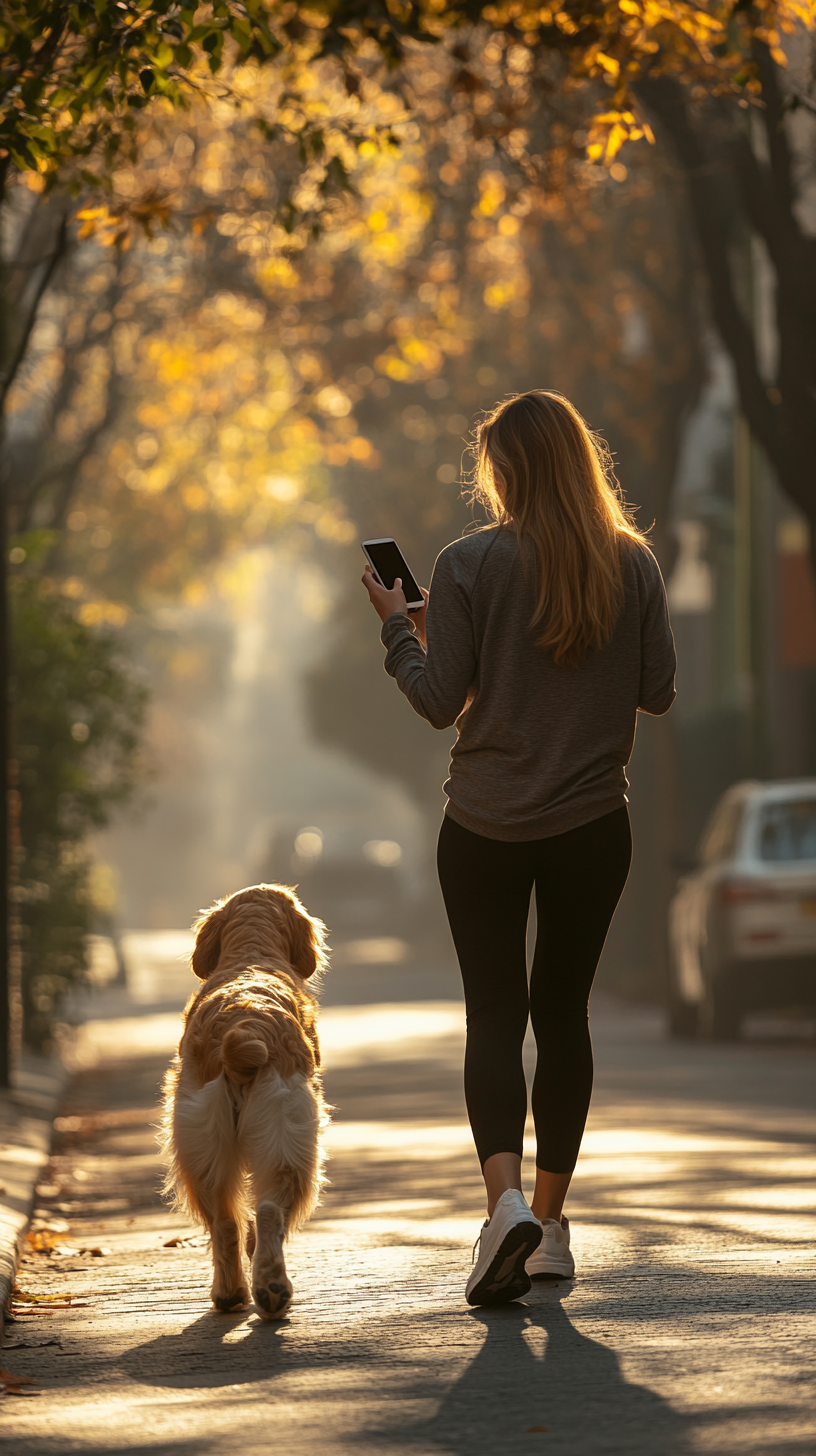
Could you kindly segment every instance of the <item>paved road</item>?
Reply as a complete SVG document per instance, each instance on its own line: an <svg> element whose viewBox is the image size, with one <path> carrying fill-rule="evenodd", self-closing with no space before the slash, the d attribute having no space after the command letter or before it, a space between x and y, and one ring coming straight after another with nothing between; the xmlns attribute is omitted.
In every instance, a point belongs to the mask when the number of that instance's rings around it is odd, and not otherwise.
<svg viewBox="0 0 816 1456"><path fill-rule="evenodd" d="M517 1456L690 1456L701 1453L803 1456L816 1450L811 1354L816 1346L813 1292L813 1046L767 1035L731 1049L667 1044L657 1016L599 1005L593 1016L599 1074L590 1125L570 1204L579 1274L574 1281L536 1285L527 1299L501 1311L471 1311L462 1291L482 1213L478 1172L464 1120L461 1086L462 1012L455 1001L326 1007L322 1021L328 1095L338 1107L331 1135L331 1185L316 1219L290 1246L297 1303L281 1325L263 1325L251 1311L227 1317L210 1311L208 1252L185 1224L160 1205L153 1130L157 1089L177 1025L174 1011L90 1024L77 1053L86 1062L68 1092L49 1181L39 1190L42 1212L71 1226L51 1236L70 1250L101 1248L105 1253L29 1253L19 1279L38 1312L22 1312L8 1331L3 1365L35 1377L44 1393L38 1400L5 1400L0 1429L18 1456L58 1456L72 1452L183 1453L286 1452L293 1456L426 1456ZM66 1309L35 1302L71 1294L78 1306Z"/></svg>

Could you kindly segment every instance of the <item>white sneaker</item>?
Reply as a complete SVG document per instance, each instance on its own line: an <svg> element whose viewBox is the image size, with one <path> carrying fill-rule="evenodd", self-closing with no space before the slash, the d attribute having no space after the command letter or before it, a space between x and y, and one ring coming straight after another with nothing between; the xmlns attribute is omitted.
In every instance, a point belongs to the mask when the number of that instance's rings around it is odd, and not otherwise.
<svg viewBox="0 0 816 1456"><path fill-rule="evenodd" d="M568 1219L564 1218L561 1222L550 1219L541 1222L542 1234L541 1242L526 1262L526 1270L532 1279L544 1277L556 1277L569 1278L573 1276L575 1271L574 1259L570 1250L570 1232Z"/></svg>
<svg viewBox="0 0 816 1456"><path fill-rule="evenodd" d="M531 1281L524 1264L542 1240L542 1227L521 1193L511 1188L500 1197L489 1220L484 1223L478 1240L479 1256L466 1286L466 1299L470 1305L500 1305L519 1298L531 1288Z"/></svg>

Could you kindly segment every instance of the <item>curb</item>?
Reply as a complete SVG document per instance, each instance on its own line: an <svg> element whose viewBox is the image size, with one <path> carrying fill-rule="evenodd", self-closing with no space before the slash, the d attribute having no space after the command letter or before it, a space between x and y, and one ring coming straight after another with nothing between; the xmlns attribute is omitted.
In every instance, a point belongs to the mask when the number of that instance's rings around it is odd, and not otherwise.
<svg viewBox="0 0 816 1456"><path fill-rule="evenodd" d="M59 1060L24 1054L13 1076L13 1087L0 1093L0 1330L9 1297L13 1288L19 1259L34 1205L36 1186L49 1159L53 1132L53 1121L62 1093L70 1074Z"/></svg>

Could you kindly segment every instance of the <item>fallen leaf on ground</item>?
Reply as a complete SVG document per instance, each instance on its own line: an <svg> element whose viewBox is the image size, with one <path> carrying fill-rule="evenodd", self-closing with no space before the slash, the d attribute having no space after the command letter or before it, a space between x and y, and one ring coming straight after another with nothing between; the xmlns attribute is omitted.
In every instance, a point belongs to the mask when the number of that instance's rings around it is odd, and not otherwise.
<svg viewBox="0 0 816 1456"><path fill-rule="evenodd" d="M110 1248L98 1246L88 1246L86 1247L81 1247L73 1252L79 1255L89 1255L95 1257L102 1257L110 1255L112 1251Z"/></svg>
<svg viewBox="0 0 816 1456"><path fill-rule="evenodd" d="M18 1303L35 1305L42 1304L55 1305L61 1307L65 1301L71 1302L74 1297L69 1294L34 1294L17 1286L12 1292L12 1300Z"/></svg>
<svg viewBox="0 0 816 1456"><path fill-rule="evenodd" d="M10 1395L19 1395L30 1396L42 1394L38 1391L20 1389L21 1386L29 1386L35 1383L31 1377L17 1375L0 1368L0 1380L5 1392Z"/></svg>
<svg viewBox="0 0 816 1456"><path fill-rule="evenodd" d="M26 1244L29 1251L35 1253L43 1253L49 1255L55 1251L58 1243L64 1238L64 1234L68 1231L68 1224L60 1221L58 1226L32 1227L26 1235Z"/></svg>
<svg viewBox="0 0 816 1456"><path fill-rule="evenodd" d="M54 1309L79 1308L87 1307L88 1301L83 1298L76 1298L72 1296L44 1295L33 1295L23 1290L17 1289L12 1294L10 1304L12 1318L31 1315L50 1315Z"/></svg>

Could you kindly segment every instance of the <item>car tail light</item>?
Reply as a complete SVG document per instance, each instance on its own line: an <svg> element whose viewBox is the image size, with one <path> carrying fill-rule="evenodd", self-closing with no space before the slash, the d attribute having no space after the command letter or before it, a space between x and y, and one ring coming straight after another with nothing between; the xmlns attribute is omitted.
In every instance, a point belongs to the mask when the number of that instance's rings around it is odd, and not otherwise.
<svg viewBox="0 0 816 1456"><path fill-rule="evenodd" d="M720 884L717 888L717 898L720 903L725 905L771 902L777 899L775 891L767 886L751 882L727 881Z"/></svg>

